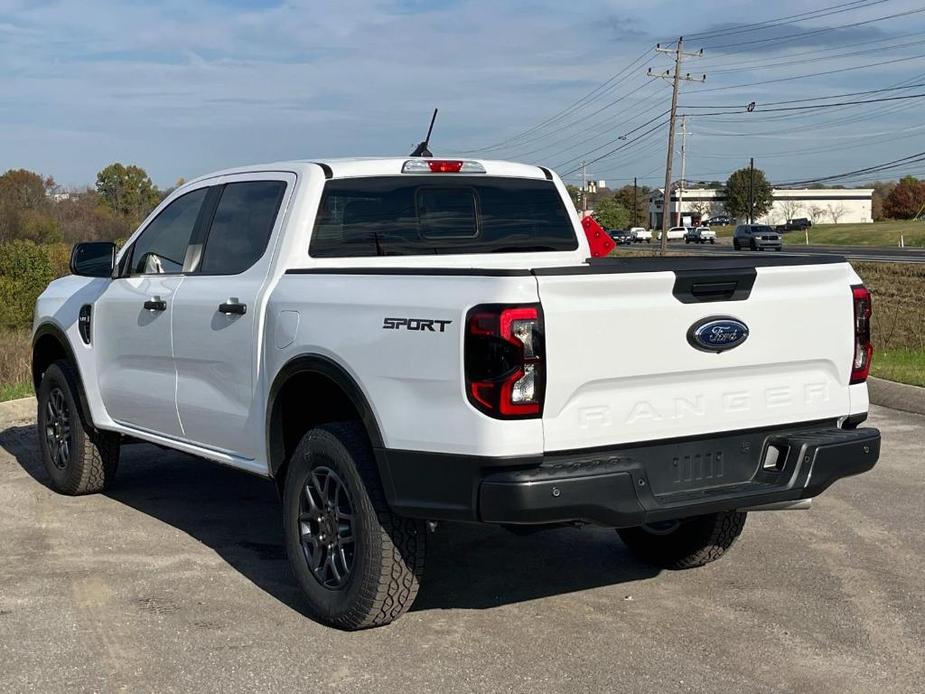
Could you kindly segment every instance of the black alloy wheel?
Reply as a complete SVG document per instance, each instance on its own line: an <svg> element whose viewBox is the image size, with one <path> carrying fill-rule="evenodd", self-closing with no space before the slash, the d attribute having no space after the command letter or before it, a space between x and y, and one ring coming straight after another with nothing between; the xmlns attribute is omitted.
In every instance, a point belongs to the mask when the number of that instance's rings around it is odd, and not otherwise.
<svg viewBox="0 0 925 694"><path fill-rule="evenodd" d="M70 460L73 444L71 430L71 412L64 394L61 388L55 387L50 391L46 406L45 427L45 439L51 461L57 468L62 470L66 469Z"/></svg>
<svg viewBox="0 0 925 694"><path fill-rule="evenodd" d="M354 564L355 548L353 526L353 506L349 491L341 478L330 467L320 466L313 469L304 486L300 499L300 511L299 518L301 546L310 572L323 587L332 590L341 590L347 585Z"/></svg>

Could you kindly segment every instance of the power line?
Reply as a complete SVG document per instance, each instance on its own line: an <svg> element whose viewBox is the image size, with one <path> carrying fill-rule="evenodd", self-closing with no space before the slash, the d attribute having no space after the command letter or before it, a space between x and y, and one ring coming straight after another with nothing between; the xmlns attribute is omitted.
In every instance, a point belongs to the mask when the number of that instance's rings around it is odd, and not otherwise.
<svg viewBox="0 0 925 694"><path fill-rule="evenodd" d="M756 107L763 106L787 104L821 100L879 93L898 90L921 87L925 87L925 82L899 86L894 86L877 89L843 93L828 96L812 97L808 97L796 99L756 103ZM738 108L742 105L685 105L681 107L687 109L696 108Z"/></svg>
<svg viewBox="0 0 925 694"><path fill-rule="evenodd" d="M668 120L664 120L643 133L638 137L593 159L592 159L584 163L589 165L597 162L644 139L648 135L654 132L669 122ZM580 167L566 172L561 175L568 175L580 169Z"/></svg>
<svg viewBox="0 0 925 694"><path fill-rule="evenodd" d="M776 37L715 46L711 46L711 50L720 51L729 48L734 48L744 46L751 48L757 45L771 42L782 43L798 40L806 39L808 37L848 28L854 28L867 25L878 22L925 12L925 8L911 10L878 17L870 19L841 25L834 27L828 27L801 33L780 37Z"/></svg>
<svg viewBox="0 0 925 694"><path fill-rule="evenodd" d="M870 174L903 166L921 161L925 161L925 151L923 151L891 161L852 171L804 180L780 183L775 185L784 186L792 186L807 185L815 183L828 182L845 178L870 175Z"/></svg>
<svg viewBox="0 0 925 694"><path fill-rule="evenodd" d="M772 26L787 25L809 20L864 8L889 1L890 0L875 0L871 2L867 0L853 0L853 1L779 18L755 23L694 34L688 37L700 40L714 36L720 35L724 36L761 30Z"/></svg>
<svg viewBox="0 0 925 694"><path fill-rule="evenodd" d="M925 58L925 53L913 56L905 57L861 65L801 75L760 81L749 83L718 87L700 90L701 93L733 89L775 83L785 82L812 77L821 76L846 72L902 62L918 59Z"/></svg>
<svg viewBox="0 0 925 694"><path fill-rule="evenodd" d="M647 87L650 83L646 82L622 96L609 102L592 113L582 116L587 119L591 118ZM560 125L555 128L533 138L527 138L523 141L531 143L535 140L539 139L543 141L551 135L560 132L564 130L568 130L574 126L574 122L567 122L564 124ZM570 132L569 138L582 133L597 126L595 125L576 132ZM535 152L547 148L545 146L522 155L520 156L526 156ZM511 149L515 151L523 144L512 145ZM629 109L618 111L615 115L624 113ZM607 119L602 119L598 124L605 122ZM566 138L557 142L564 142Z"/></svg>
<svg viewBox="0 0 925 694"><path fill-rule="evenodd" d="M634 59L630 64L569 106L537 124L498 143L470 150L464 150L463 153L470 153L497 149L519 139L561 119L582 106L593 95L600 95L601 91L615 86L614 81L628 73L639 63L645 60L652 51L651 47Z"/></svg>
<svg viewBox="0 0 925 694"><path fill-rule="evenodd" d="M787 112L811 110L823 109L833 107L838 107L905 100L925 97L925 93L914 94L866 100L839 102L828 104L824 104L770 108L760 108L756 106L750 112L758 113ZM683 114L694 116L703 117L708 116L738 114L745 113L746 111L739 110L737 111L724 111L708 113Z"/></svg>
<svg viewBox="0 0 925 694"><path fill-rule="evenodd" d="M836 53L815 58L815 61L825 61L875 53L881 53L888 50L906 48L922 45L923 41L920 37L915 40L907 42L858 50L853 50L846 51L842 48L837 49L845 52ZM792 59L776 62L764 62L747 68L752 71L805 64L806 60L805 54L800 54L796 60ZM711 68L711 74L720 74L738 72L742 71L746 66L738 63L735 67L721 68Z"/></svg>
<svg viewBox="0 0 925 694"><path fill-rule="evenodd" d="M643 124L589 151L574 157L560 164L560 167L566 166L577 159L581 159L618 141L622 141L627 140L627 136L636 132L642 129L656 121L665 117L670 112L666 110Z"/></svg>

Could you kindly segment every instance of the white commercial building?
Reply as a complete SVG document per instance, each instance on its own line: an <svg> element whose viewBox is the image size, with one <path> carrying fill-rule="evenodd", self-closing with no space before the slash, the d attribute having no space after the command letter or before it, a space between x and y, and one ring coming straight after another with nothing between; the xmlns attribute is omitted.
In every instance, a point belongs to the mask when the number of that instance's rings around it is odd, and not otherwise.
<svg viewBox="0 0 925 694"><path fill-rule="evenodd" d="M827 223L872 223L872 199L873 189L773 189L773 205L766 214L755 219L758 223L781 224L793 218L809 218L814 224ZM705 219L726 214L724 206L725 198L722 190L697 188L680 191L672 191L670 209L672 226L676 224L679 210L683 224L696 224ZM662 223L663 189L657 189L651 194L649 220L652 228L660 228Z"/></svg>

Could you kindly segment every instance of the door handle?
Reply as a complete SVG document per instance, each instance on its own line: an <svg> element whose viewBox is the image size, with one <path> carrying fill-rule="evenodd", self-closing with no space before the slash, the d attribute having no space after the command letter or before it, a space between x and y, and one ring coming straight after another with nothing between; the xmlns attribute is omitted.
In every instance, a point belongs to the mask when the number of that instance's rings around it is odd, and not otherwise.
<svg viewBox="0 0 925 694"><path fill-rule="evenodd" d="M234 314L235 315L245 315L247 307L245 303L241 303L234 299L229 300L231 301L221 303L218 308L219 312L228 315Z"/></svg>
<svg viewBox="0 0 925 694"><path fill-rule="evenodd" d="M163 311L167 309L166 301L162 300L158 298L155 298L150 300L146 300L143 305L145 310L154 311Z"/></svg>

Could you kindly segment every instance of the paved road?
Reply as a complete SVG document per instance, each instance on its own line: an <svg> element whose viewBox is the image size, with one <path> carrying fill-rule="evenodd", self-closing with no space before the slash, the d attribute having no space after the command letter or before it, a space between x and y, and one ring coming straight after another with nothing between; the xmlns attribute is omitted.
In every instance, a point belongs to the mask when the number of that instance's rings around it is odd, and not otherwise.
<svg viewBox="0 0 925 694"><path fill-rule="evenodd" d="M520 538L499 529L443 525L432 539L428 578L413 612L390 627L352 634L326 629L306 617L283 556L274 488L257 478L147 446L127 448L118 486L106 495L68 499L51 493L35 457L31 422L0 423L0 691L219 691L266 690L412 692L900 692L922 691L925 680L925 494L925 418L876 408L871 421L884 430L884 459L869 475L839 482L810 512L751 514L740 543L720 562L696 571L658 573L629 556L611 530L562 529Z"/></svg>
<svg viewBox="0 0 925 694"><path fill-rule="evenodd" d="M843 256L850 260L891 263L909 263L916 264L925 263L925 249L915 248L868 247L860 246L808 246L796 244L785 244L783 252L790 254L811 255L832 255ZM744 253L744 251L735 251L732 246L725 243L700 245L692 244L680 244L676 242L670 247L679 248L683 245L685 251L708 253Z"/></svg>

